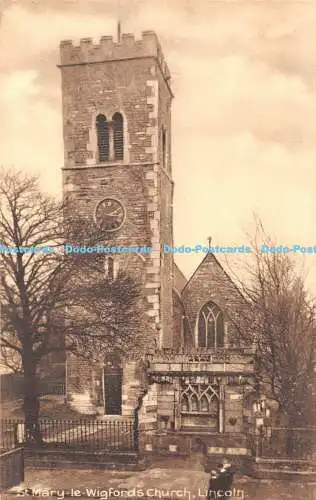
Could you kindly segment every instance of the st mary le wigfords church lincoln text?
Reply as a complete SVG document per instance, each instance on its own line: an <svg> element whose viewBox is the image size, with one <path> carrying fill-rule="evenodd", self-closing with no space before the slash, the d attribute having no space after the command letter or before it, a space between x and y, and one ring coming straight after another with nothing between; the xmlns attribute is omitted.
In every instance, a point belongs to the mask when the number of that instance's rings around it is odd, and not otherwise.
<svg viewBox="0 0 316 500"><path fill-rule="evenodd" d="M173 255L158 250L163 243L173 245L173 192L171 142L171 108L173 96L170 73L157 36L153 31L145 31L137 41L132 34L122 34L118 41L106 35L96 44L89 38L82 39L77 47L70 41L61 42L59 67L61 71L64 145L63 189L75 212L94 223L102 223L110 236L106 244L133 246L149 246L158 249L150 254L105 256L101 272L116 274L120 268L141 280L145 306L144 313L148 319L146 335L153 341L148 367L150 383L139 414L141 427L150 434L165 432L180 435L209 433L218 447L240 454L245 453L243 438L251 419L250 395L245 382L253 373L253 357L251 349L234 341L235 319L243 300L238 290L213 254L207 254L190 279L186 279L173 260ZM132 415L143 389L142 375L136 361L88 363L69 355L67 359L66 382L68 400L73 407L84 414Z"/></svg>

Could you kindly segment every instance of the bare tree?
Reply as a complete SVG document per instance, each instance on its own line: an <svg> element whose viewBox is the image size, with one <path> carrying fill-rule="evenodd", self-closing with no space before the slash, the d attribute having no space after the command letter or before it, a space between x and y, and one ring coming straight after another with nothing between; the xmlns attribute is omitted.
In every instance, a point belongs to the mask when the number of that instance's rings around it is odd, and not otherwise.
<svg viewBox="0 0 316 500"><path fill-rule="evenodd" d="M267 247L272 248L272 241L267 235L260 220L255 217L256 225L255 237L251 238L252 258L246 266L245 276L238 280L240 288L249 304L247 315L241 314L239 332L242 341L251 344L255 337L256 351L255 360L257 371L258 390L276 403L284 422L290 427L304 426L312 423L312 400L313 366L315 357L316 329L315 303L305 288L303 275L298 272L295 261L290 253L267 252Z"/></svg>
<svg viewBox="0 0 316 500"><path fill-rule="evenodd" d="M62 251L64 243L83 242L92 244L98 241L104 241L105 235L88 221L66 217L67 209L64 204L42 193L36 177L30 177L14 170L6 171L2 170L0 176L0 237L2 265L1 280L1 339L3 358L9 364L20 362L24 377L24 410L27 433L37 441L41 440L38 423L39 416L38 379L37 375L40 361L49 353L69 350L80 356L91 356L96 349L100 351L111 350L126 356L132 345L139 351L144 344L142 339L140 283L121 272L115 279L104 278L101 257L73 254L65 255Z"/></svg>

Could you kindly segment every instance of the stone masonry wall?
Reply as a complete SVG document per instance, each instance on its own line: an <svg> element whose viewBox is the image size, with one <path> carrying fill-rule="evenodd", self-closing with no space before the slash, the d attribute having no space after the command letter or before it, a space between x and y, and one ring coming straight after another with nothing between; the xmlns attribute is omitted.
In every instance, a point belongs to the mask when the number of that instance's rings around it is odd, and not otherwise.
<svg viewBox="0 0 316 500"><path fill-rule="evenodd" d="M61 63L63 103L63 126L65 157L65 166L63 170L64 194L73 207L73 212L87 218L93 225L96 206L105 197L117 198L125 208L126 216L123 226L104 243L111 245L126 245L151 246L156 250L148 255L141 256L135 269L135 262L123 261L124 256L114 256L115 265L124 266L126 271L132 274L138 269L143 281L144 311L149 318L149 325L146 334L151 337L154 345L169 345L172 328L172 260L169 255L165 260L160 249L162 241L172 241L172 201L173 185L171 179L171 142L170 117L171 93L169 86L169 71L165 62L158 39L153 32L144 32L140 41L135 41L132 35L122 35L121 43L116 43L109 37L102 37L99 44L94 44L91 39L83 39L76 48L70 41L61 42ZM115 112L121 112L124 122L124 156L122 161L99 163L96 130L95 126L97 114L104 114L110 121ZM140 385L137 375L137 367L129 363L124 370L123 402L128 412L135 406ZM162 127L166 132L166 156L162 158ZM93 377L89 367L80 374L93 384Z"/></svg>
<svg viewBox="0 0 316 500"><path fill-rule="evenodd" d="M160 193L161 193L159 202L160 214L160 246L164 244L173 245L173 195L174 185L172 179L171 152L171 108L172 96L169 85L169 81L158 67L157 75L159 92L158 97L158 102L159 112L158 117L159 139L159 153L158 158L160 166L159 173ZM161 304L161 332L160 347L172 347L173 341L173 301L172 297L173 279L173 255L161 253L161 292L160 296ZM165 139L162 138L165 134Z"/></svg>
<svg viewBox="0 0 316 500"><path fill-rule="evenodd" d="M173 346L172 344L173 349L178 349L181 345L184 339L183 333L183 329L182 324L183 326L184 308L182 302L180 298L176 292L173 292L173 326L172 330L173 334Z"/></svg>
<svg viewBox="0 0 316 500"><path fill-rule="evenodd" d="M243 432L244 428L243 417L243 397L242 390L238 387L234 388L226 387L225 395L224 410L224 430L228 433Z"/></svg>

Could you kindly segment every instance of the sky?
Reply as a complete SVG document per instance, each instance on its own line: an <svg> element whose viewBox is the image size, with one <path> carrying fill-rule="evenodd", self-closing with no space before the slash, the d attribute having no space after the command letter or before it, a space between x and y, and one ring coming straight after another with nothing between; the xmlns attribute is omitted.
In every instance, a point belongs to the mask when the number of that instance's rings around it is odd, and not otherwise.
<svg viewBox="0 0 316 500"><path fill-rule="evenodd" d="M115 35L117 19L121 19L123 32L132 32L139 37L142 30L155 30L159 36L172 76L172 87L174 94L172 127L173 175L175 181L174 234L176 245L206 244L210 235L214 245L240 245L248 242L245 234L253 231L253 212L258 214L275 243L290 246L297 243L303 246L316 245L316 48L315 40L316 2L284 0L35 0L0 0L0 163L40 174L43 188L53 193L61 193L61 169L63 162L60 77L57 67L59 40L91 36L98 40L101 35ZM316 295L316 254L303 258L309 287ZM185 274L190 275L201 259L199 255L185 256L177 259Z"/></svg>

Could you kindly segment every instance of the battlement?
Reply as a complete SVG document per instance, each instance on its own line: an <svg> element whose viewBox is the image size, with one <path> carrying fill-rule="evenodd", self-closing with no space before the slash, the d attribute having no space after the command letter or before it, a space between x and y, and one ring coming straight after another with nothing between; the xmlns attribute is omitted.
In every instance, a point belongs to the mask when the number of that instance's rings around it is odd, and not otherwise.
<svg viewBox="0 0 316 500"><path fill-rule="evenodd" d="M161 46L157 35L152 31L143 31L141 39L136 40L133 34L128 33L122 34L119 42L114 41L113 36L102 36L99 43L94 43L93 38L82 38L79 45L74 45L71 40L65 40L60 42L60 67L103 62L110 60L122 60L146 57L156 57L166 79L170 79L170 73L164 58Z"/></svg>

